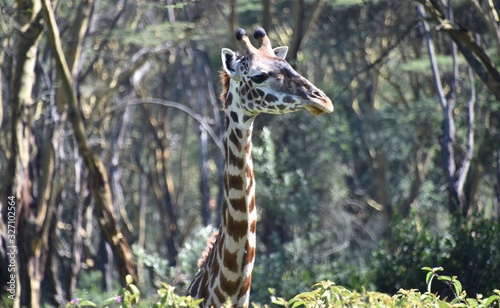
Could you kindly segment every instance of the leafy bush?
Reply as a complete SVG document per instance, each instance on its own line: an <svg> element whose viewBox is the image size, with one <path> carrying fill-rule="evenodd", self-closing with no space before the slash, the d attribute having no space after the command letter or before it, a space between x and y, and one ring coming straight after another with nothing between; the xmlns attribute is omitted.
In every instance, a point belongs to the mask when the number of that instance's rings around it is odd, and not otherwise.
<svg viewBox="0 0 500 308"><path fill-rule="evenodd" d="M198 261L203 252L206 248L208 239L217 231L213 226L209 225L193 232L193 237L186 242L181 250L178 255L178 259L181 267L181 272L186 273L188 276L193 277L195 276L198 270Z"/></svg>
<svg viewBox="0 0 500 308"><path fill-rule="evenodd" d="M110 297L97 304L92 301L79 298L73 298L64 308L77 307L79 308L84 307L150 307L156 308L177 307L198 308L202 300L195 300L189 296L179 296L174 292L175 288L166 284L162 284L163 287L158 290L158 299L153 303L144 301L140 302L140 292L133 282L131 276L127 275L127 286L121 289L118 295Z"/></svg>
<svg viewBox="0 0 500 308"><path fill-rule="evenodd" d="M499 222L475 216L465 223L452 218L448 231L437 232L431 229L429 224L420 221L414 217L401 220L393 226L392 232L393 236L391 243L385 243L383 249L375 253L375 259L372 279L378 291L394 293L400 288L417 288L422 291L427 287L423 283L423 275L418 269L428 264L435 264L442 265L451 272L457 274L464 283L464 287L473 295L481 293L488 293L500 286L500 238L498 234L500 226ZM450 290L445 284L434 284L435 291L440 291L444 295L449 295Z"/></svg>
<svg viewBox="0 0 500 308"><path fill-rule="evenodd" d="M428 289L424 294L416 289L405 290L401 289L393 296L378 292L367 292L364 288L362 292L350 291L344 287L335 285L333 282L325 281L315 284L312 291L299 294L287 302L285 299L273 296L272 299L273 304L288 307L478 307L491 307L496 304L499 307L500 290L495 290L496 293L484 299L480 294L475 298L467 298L466 293L462 288L461 283L455 277L441 276L437 272L443 270L442 268L429 268L427 267L422 269L427 271L426 282ZM443 281L447 283L455 295L453 299L449 302L445 301L435 294L430 292L433 280Z"/></svg>
<svg viewBox="0 0 500 308"><path fill-rule="evenodd" d="M445 276L437 273L444 269L425 267L421 269L427 272L425 280L427 288L424 294L416 289L405 290L401 288L394 296L378 292L368 292L363 288L362 292L353 291L341 286L336 285L330 281L323 281L314 285L312 291L300 293L288 301L281 297L275 296L275 290L271 290L271 304L287 307L473 307L478 308L500 306L500 290L494 290L494 294L486 298L479 294L474 298L467 297L467 292L463 289L462 284L455 276ZM127 276L127 286L120 291L118 295L109 298L100 303L98 307L149 307L160 308L181 307L196 308L203 300L195 300L189 296L179 296L174 292L175 288L164 283L158 291L158 298L152 302L146 301L140 302L140 291L132 282L132 278ZM431 292L434 281L443 281L453 293L453 297L445 301L436 294ZM80 298L74 298L65 307L97 307L96 303ZM261 304L252 304L253 307L261 307ZM226 306L231 307L229 302Z"/></svg>

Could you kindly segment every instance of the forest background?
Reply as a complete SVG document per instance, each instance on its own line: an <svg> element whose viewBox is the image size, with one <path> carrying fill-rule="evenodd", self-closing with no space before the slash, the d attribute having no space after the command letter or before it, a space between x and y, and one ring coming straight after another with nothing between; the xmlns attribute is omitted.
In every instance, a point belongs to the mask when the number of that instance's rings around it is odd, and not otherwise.
<svg viewBox="0 0 500 308"><path fill-rule="evenodd" d="M86 0L64 1L34 0L0 1L0 101L0 291L3 303L11 304L10 268L16 268L16 306L64 305L77 295L97 299L114 293L130 274L146 297L153 296L160 280L175 286L181 295L197 270L196 261L221 217L223 158L220 149L222 126L219 77L221 48L239 49L233 30L239 26L251 33L256 26L264 26L274 46L289 45L288 62L332 98L336 112L313 119L305 112L274 117L260 116L255 122L254 151L258 213L258 251L253 281L252 302L269 302L268 287L287 298L325 278L351 288L395 293L399 288L426 288L424 266L443 266L447 272L458 276L471 296L500 288L500 71L499 1L461 0L381 1L331 0L176 1ZM435 291L447 295L446 285L435 284ZM9 258L12 245L18 249L14 259Z"/></svg>

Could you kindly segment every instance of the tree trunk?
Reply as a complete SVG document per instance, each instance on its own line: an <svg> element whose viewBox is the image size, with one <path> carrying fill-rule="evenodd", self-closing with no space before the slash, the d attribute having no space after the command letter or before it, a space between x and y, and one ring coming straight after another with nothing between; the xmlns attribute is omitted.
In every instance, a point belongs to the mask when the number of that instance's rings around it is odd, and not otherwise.
<svg viewBox="0 0 500 308"><path fill-rule="evenodd" d="M449 201L449 212L454 215L466 216L469 206L465 197L464 189L465 181L469 172L471 162L473 153L474 139L473 127L474 123L474 115L475 89L472 76L469 74L471 85L471 97L468 108L468 123L467 121L468 132L466 138L467 147L466 152L459 165L461 167L457 169L455 149L456 133L455 127L454 112L456 103L458 82L458 61L457 49L456 45L452 41L451 48L453 60L453 69L448 93L444 93L433 44L428 23L425 20L426 16L423 5L417 4L417 11L418 15L422 20L422 30L427 44L427 48L433 74L434 82L439 101L442 108L443 116L442 124L443 134L441 138L441 147L442 161L445 175L448 183ZM450 7L449 16L450 22L454 21Z"/></svg>
<svg viewBox="0 0 500 308"><path fill-rule="evenodd" d="M49 0L43 0L43 5L45 13L45 21L48 27L48 32L52 48L54 52L59 73L61 75L62 85L68 97L67 103L69 108L70 120L74 130L74 134L77 141L80 153L89 171L90 184L91 190L96 202L95 213L104 236L106 240L110 244L117 263L121 285L127 285L126 276L130 274L134 281L137 281L136 269L129 244L118 228L116 218L114 214L110 187L109 185L108 176L103 164L96 154L92 152L87 138L83 120L79 110L79 105L74 88L73 79L62 50L60 38L53 11Z"/></svg>
<svg viewBox="0 0 500 308"><path fill-rule="evenodd" d="M31 126L31 116L29 107L32 103L32 95L35 78L34 70L37 57L37 50L41 35L42 28L40 24L41 14L41 5L39 1L19 1L17 5L18 11L16 15L17 31L15 31L15 43L13 52L14 72L12 83L12 111L10 156L4 179L4 192L2 196L2 203L9 197L14 197L16 205L15 211L16 215L17 253L16 271L17 281L17 292L14 306L18 307L22 305L36 308L39 307L41 279L42 279L47 249L47 238L42 238L40 232L42 228L40 221L33 212L34 203L31 192L32 186L28 169L29 165L31 149L30 141L32 137ZM15 246L10 241L8 246ZM46 215L41 221L45 222ZM8 217L4 216L4 220Z"/></svg>

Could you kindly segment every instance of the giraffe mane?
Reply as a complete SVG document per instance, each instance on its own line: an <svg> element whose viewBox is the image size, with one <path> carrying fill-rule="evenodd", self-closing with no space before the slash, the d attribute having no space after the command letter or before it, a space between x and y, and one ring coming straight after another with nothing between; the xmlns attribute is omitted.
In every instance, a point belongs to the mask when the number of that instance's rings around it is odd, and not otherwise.
<svg viewBox="0 0 500 308"><path fill-rule="evenodd" d="M197 263L199 269L201 269L204 265L208 257L213 249L215 243L219 233L219 231L215 231L210 237L207 241L207 244L202 254Z"/></svg>
<svg viewBox="0 0 500 308"><path fill-rule="evenodd" d="M222 89L220 97L221 100L223 105L222 106L223 111L227 106L225 106L226 99L229 91L230 79L228 74L223 70L221 70L220 73L219 73L222 86Z"/></svg>

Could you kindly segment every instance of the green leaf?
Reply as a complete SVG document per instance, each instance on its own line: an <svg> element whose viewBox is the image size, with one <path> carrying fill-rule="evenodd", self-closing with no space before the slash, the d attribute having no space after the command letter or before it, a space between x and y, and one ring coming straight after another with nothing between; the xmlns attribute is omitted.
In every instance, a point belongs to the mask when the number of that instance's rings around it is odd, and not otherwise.
<svg viewBox="0 0 500 308"><path fill-rule="evenodd" d="M112 304L116 303L116 297L113 297L109 298L100 303L100 306L108 306Z"/></svg>
<svg viewBox="0 0 500 308"><path fill-rule="evenodd" d="M97 307L97 305L90 301L86 300L84 301L79 302L79 306L95 307Z"/></svg>
<svg viewBox="0 0 500 308"><path fill-rule="evenodd" d="M438 303L438 307L441 308L447 308L452 306L450 304L443 301L439 301Z"/></svg>
<svg viewBox="0 0 500 308"><path fill-rule="evenodd" d="M422 267L421 269L425 271L433 272L433 269L429 267Z"/></svg>
<svg viewBox="0 0 500 308"><path fill-rule="evenodd" d="M438 280L443 281L450 281L452 280L451 277L447 276L438 276Z"/></svg>
<svg viewBox="0 0 500 308"><path fill-rule="evenodd" d="M203 301L203 299L198 299L192 302L193 307L194 306L199 306Z"/></svg>
<svg viewBox="0 0 500 308"><path fill-rule="evenodd" d="M292 308L298 307L302 305L306 307L307 307L306 302L302 300L299 300L295 302L292 306Z"/></svg>
<svg viewBox="0 0 500 308"><path fill-rule="evenodd" d="M493 295L489 297L484 304L485 307L489 307L494 301L495 303L495 301L500 299L500 296L498 295Z"/></svg>
<svg viewBox="0 0 500 308"><path fill-rule="evenodd" d="M426 278L426 284L430 284L429 283L432 279L434 275L435 274L431 271L427 273Z"/></svg>
<svg viewBox="0 0 500 308"><path fill-rule="evenodd" d="M137 302L139 301L140 296L140 292L138 288L133 284L130 284L129 287L130 288L132 292L134 297L135 297Z"/></svg>
<svg viewBox="0 0 500 308"><path fill-rule="evenodd" d="M431 291L432 281L435 276L436 275L432 272L429 272L427 275L426 279L427 285L427 292L430 293L431 293Z"/></svg>
<svg viewBox="0 0 500 308"><path fill-rule="evenodd" d="M283 306L287 306L287 302L284 298L280 297L278 297L272 296L271 299L271 303L277 305Z"/></svg>
<svg viewBox="0 0 500 308"><path fill-rule="evenodd" d="M478 307L479 304L477 300L472 298L467 298L466 300L468 304L471 308ZM486 307L488 306L487 304Z"/></svg>
<svg viewBox="0 0 500 308"><path fill-rule="evenodd" d="M455 279L455 280L452 281L453 284L455 288L456 294L459 295L462 293L462 285L460 281Z"/></svg>

